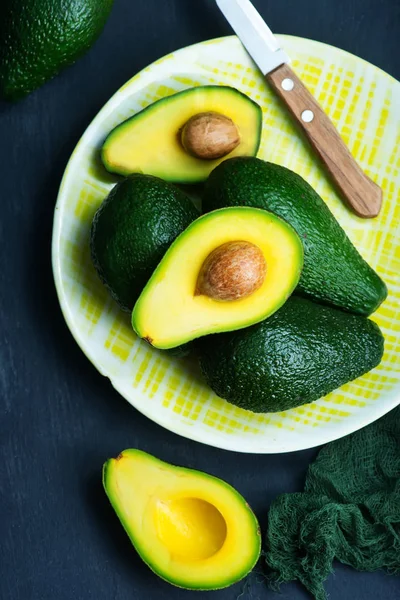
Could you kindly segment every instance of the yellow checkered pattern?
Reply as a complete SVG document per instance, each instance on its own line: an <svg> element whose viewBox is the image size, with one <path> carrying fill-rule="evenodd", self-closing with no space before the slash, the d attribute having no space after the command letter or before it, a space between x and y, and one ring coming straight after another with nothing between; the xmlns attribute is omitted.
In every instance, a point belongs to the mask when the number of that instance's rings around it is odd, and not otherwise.
<svg viewBox="0 0 400 600"><path fill-rule="evenodd" d="M202 53L190 48L162 59L129 82L117 94L113 111L104 109L97 118L92 134L86 133L73 155L65 176L57 208L61 213L57 260L60 266L59 295L70 325L81 346L102 373L110 377L115 387L137 407L163 424L178 430L189 437L202 438L221 446L220 437L233 436L240 438L274 436L282 429L285 436L307 436L312 428L332 427L346 419L361 417L374 403L392 401L395 393L400 394L400 85L382 71L342 51L305 40L282 36L282 42L293 59L292 66L335 123L353 154L368 175L384 189L383 210L377 219L364 221L351 214L344 206L309 146L234 37L202 44ZM156 100L185 88L205 84L231 85L238 88L263 106L264 128L259 156L292 169L302 175L322 196L363 255L385 280L389 289L389 298L374 316L386 337L386 349L383 361L377 369L315 403L282 413L257 415L239 409L216 397L203 383L196 362L192 359L179 360L152 349L134 337L128 316L121 313L98 280L90 261L89 242L90 224L95 211L117 179L106 173L99 162L98 149L110 128Z"/></svg>

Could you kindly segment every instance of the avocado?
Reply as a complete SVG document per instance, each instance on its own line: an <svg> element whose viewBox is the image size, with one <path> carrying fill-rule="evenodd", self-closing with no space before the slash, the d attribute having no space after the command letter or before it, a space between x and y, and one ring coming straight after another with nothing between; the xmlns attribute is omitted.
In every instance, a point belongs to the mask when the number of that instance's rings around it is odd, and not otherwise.
<svg viewBox="0 0 400 600"><path fill-rule="evenodd" d="M340 307L348 311L368 316L373 313L387 297L387 286L361 256L351 242L322 199L308 183L297 174L286 168L254 158L239 157L230 159L218 166L211 174L205 187L203 202L203 211L207 212L224 207L245 205L265 209L276 214L290 223L302 239L304 248L304 266L297 290L298 293L317 301Z"/></svg>
<svg viewBox="0 0 400 600"><path fill-rule="evenodd" d="M115 185L95 214L91 230L91 253L93 263L102 281L108 288L114 298L124 310L131 311L136 301L159 262L173 241L200 214L192 202L184 193L172 185L149 175L135 174Z"/></svg>
<svg viewBox="0 0 400 600"><path fill-rule="evenodd" d="M108 460L103 467L103 482L106 493L119 519L140 557L159 577L178 587L199 590L212 590L227 587L243 578L255 566L260 554L260 531L256 517L243 497L234 489L223 481L205 473L168 464L140 450L127 449L115 459Z"/></svg>
<svg viewBox="0 0 400 600"><path fill-rule="evenodd" d="M63 68L76 60L89 49L100 34L108 18L114 0L42 0L4 0L0 4L0 96L9 100L16 100L30 93L55 75Z"/></svg>
<svg viewBox="0 0 400 600"><path fill-rule="evenodd" d="M250 328L232 333L211 336L197 342L201 368L207 382L216 394L241 408L259 413L284 411L321 398L342 385L359 377L377 366L383 357L384 339L377 324L367 318L324 305L319 305L304 298L292 296L282 308L267 320Z"/></svg>
<svg viewBox="0 0 400 600"><path fill-rule="evenodd" d="M173 183L194 183L204 181L212 170L227 156L256 155L260 144L262 124L262 109L248 97L234 88L222 86L201 86L195 88L191 88L159 100L119 125L106 138L102 150L102 159L107 171L123 175L140 172L158 176Z"/></svg>
<svg viewBox="0 0 400 600"><path fill-rule="evenodd" d="M156 269L135 305L132 316L132 324L136 333L157 348L168 349L207 334L243 328L260 321L275 312L286 300L298 283L303 262L303 249L300 239L290 225L272 213L254 208L236 207L214 211L197 219L175 240Z"/></svg>

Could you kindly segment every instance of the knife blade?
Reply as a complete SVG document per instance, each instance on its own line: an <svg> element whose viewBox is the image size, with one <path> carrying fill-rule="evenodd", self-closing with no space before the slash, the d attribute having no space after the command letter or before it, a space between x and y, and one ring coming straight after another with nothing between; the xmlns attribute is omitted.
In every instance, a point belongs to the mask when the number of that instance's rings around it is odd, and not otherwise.
<svg viewBox="0 0 400 600"><path fill-rule="evenodd" d="M289 65L289 58L261 16L249 0L215 0L218 6L244 46L259 68L272 88L281 99L302 129L314 149L326 167L333 181L350 208L361 218L370 218L378 215L382 204L382 189L365 174L352 155L330 119L307 88Z"/></svg>
<svg viewBox="0 0 400 600"><path fill-rule="evenodd" d="M248 0L216 0L217 5L248 52L264 75L270 72L284 63L289 63L290 59L280 46L278 41L270 29L256 9Z"/></svg>

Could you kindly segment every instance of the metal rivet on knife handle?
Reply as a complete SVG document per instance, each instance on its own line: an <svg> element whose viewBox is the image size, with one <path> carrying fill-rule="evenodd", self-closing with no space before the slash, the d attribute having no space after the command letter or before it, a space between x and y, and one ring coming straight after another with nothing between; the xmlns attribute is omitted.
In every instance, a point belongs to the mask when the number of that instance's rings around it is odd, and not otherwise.
<svg viewBox="0 0 400 600"><path fill-rule="evenodd" d="M302 122L309 123L314 119L314 113L310 110L304 110L301 115Z"/></svg>
<svg viewBox="0 0 400 600"><path fill-rule="evenodd" d="M289 78L284 78L281 84L282 88L286 91L291 91L294 87L294 82L293 80Z"/></svg>

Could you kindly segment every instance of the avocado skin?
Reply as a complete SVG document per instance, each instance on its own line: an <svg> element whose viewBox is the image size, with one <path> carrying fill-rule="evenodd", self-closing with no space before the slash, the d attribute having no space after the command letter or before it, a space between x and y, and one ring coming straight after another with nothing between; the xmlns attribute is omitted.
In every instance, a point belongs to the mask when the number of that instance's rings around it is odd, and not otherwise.
<svg viewBox="0 0 400 600"><path fill-rule="evenodd" d="M377 324L362 316L351 314L329 306L319 305L300 297L291 297L283 307L266 321L241 331L210 336L200 341L197 348L204 377L209 385L217 395L242 408L259 413L284 411L319 399L337 388L369 371L380 363L384 348L384 338Z"/></svg>
<svg viewBox="0 0 400 600"><path fill-rule="evenodd" d="M113 297L124 310L131 311L136 301L159 262L175 238L187 228L189 224L199 216L199 212L188 197L176 187L156 177L139 174L135 174L117 183L95 214L91 230L91 253L93 263L101 279Z"/></svg>
<svg viewBox="0 0 400 600"><path fill-rule="evenodd" d="M317 301L340 307L356 314L371 315L387 297L387 287L378 275L361 256L351 242L322 199L304 179L289 169L251 157L237 157L225 161L212 172L206 184L203 200L203 211L208 212L222 207L245 205L269 210L287 221L297 232L303 241L304 251L304 268L296 292Z"/></svg>
<svg viewBox="0 0 400 600"><path fill-rule="evenodd" d="M76 60L89 49L100 34L109 16L114 0L3 0L0 4L0 96L9 100L17 100L30 93L55 75L63 68Z"/></svg>

